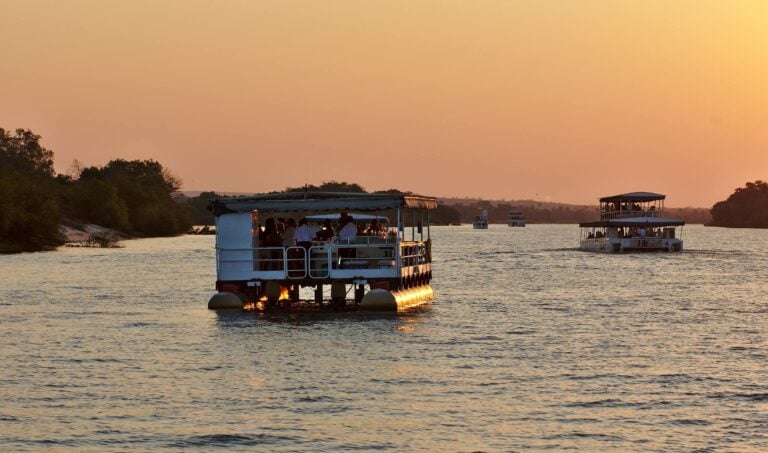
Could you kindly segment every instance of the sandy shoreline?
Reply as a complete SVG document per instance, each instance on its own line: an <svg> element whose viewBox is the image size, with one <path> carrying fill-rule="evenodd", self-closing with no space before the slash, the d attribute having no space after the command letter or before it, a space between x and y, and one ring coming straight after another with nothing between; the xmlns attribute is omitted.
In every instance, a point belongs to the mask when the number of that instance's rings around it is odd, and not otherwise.
<svg viewBox="0 0 768 453"><path fill-rule="evenodd" d="M103 237L112 238L116 241L128 239L130 238L119 231L111 229L94 224L83 224L76 228L69 225L60 225L59 230L64 239L65 245L82 245L93 241L97 237Z"/></svg>

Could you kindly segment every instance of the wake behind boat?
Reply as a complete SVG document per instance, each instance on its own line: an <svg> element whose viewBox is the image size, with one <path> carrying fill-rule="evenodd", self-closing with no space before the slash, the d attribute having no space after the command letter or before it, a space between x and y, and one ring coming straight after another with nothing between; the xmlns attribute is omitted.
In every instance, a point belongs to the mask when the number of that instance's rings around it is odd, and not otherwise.
<svg viewBox="0 0 768 453"><path fill-rule="evenodd" d="M587 251L611 253L655 251L679 252L683 250L683 242L677 235L676 228L685 225L683 220L663 217L663 208L665 195L646 192L635 192L600 198L600 221L580 223L581 235L579 249Z"/></svg>

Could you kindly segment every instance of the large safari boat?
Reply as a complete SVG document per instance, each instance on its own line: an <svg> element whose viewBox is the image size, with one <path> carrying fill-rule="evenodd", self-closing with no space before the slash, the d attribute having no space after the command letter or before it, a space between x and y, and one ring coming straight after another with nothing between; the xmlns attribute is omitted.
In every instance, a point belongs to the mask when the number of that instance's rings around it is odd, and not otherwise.
<svg viewBox="0 0 768 453"><path fill-rule="evenodd" d="M432 276L429 212L438 206L435 198L413 195L310 192L290 192L241 197L226 197L212 200L210 207L216 217L216 237L217 293L210 299L209 308L241 308L258 310L281 309L292 310L330 308L337 310L378 310L399 311L428 302L433 294L429 283ZM297 226L295 234L286 233L279 237L280 223Z"/></svg>
<svg viewBox="0 0 768 453"><path fill-rule="evenodd" d="M522 211L512 210L514 211L509 211L508 216L508 223L507 221L509 227L525 227L526 225L525 221L525 217Z"/></svg>
<svg viewBox="0 0 768 453"><path fill-rule="evenodd" d="M580 250L611 253L628 252L657 251L679 252L683 250L683 242L675 229L684 225L683 220L663 217L663 208L665 195L646 192L635 192L600 198L600 221L580 223L581 233Z"/></svg>
<svg viewBox="0 0 768 453"><path fill-rule="evenodd" d="M488 229L488 212L485 208L480 216L476 216L473 221L473 228L476 229Z"/></svg>

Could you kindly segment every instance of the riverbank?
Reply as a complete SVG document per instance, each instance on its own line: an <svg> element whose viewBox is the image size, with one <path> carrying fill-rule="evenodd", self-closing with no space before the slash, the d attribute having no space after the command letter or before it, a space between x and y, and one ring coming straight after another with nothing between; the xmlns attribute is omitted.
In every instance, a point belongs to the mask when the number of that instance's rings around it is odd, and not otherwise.
<svg viewBox="0 0 768 453"><path fill-rule="evenodd" d="M69 247L119 247L118 242L127 239L131 239L131 237L119 231L94 224L69 224L67 225L60 225L59 230L64 242L63 245Z"/></svg>

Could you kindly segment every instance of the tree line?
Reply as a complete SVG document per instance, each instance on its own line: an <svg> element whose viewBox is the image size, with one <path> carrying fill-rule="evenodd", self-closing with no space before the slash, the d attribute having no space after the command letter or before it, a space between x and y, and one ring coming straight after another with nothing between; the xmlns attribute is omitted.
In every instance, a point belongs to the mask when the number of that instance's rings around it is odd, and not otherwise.
<svg viewBox="0 0 768 453"><path fill-rule="evenodd" d="M506 224L509 211L519 211L523 213L527 223L540 223L571 224L595 220L600 218L599 206L569 205L556 203L531 201L505 202L482 200L472 200L450 199L441 201L442 204L449 205L460 213L461 223L469 223L484 210L488 211L490 223ZM706 208L664 208L664 216L681 219L688 223L705 224L711 220L710 214Z"/></svg>
<svg viewBox="0 0 768 453"><path fill-rule="evenodd" d="M754 182L747 182L744 187L737 188L726 200L716 203L711 210L712 218L711 226L742 228L768 228L768 182L759 180Z"/></svg>
<svg viewBox="0 0 768 453"><path fill-rule="evenodd" d="M430 222L434 225L446 225L469 224L484 210L488 210L490 222L506 224L509 211L522 211L528 223L548 223L573 224L597 219L600 215L599 208L595 206L577 205L569 205L557 203L532 201L506 202L485 200L449 199L441 199L437 209L430 212ZM370 192L357 183L329 181L320 184L310 184L303 186L287 187L281 191L275 191L270 193L308 191L366 193L414 194L410 192L396 189L379 190ZM214 217L206 208L210 200L223 196L214 192L204 192L195 197L186 198L184 204L196 225L213 225ZM665 216L678 218L692 224L705 224L711 221L710 212L704 208L665 208ZM389 213L379 213L383 215L389 215Z"/></svg>
<svg viewBox="0 0 768 453"><path fill-rule="evenodd" d="M302 191L317 192L362 193L390 194L415 195L411 192L391 189L369 192L362 186L356 183L333 181L325 181L318 185L312 184L294 187L287 187L281 191L275 191L270 193L300 192ZM210 200L224 196L213 192L203 192L195 197L184 197L183 205L196 225L211 225L215 222L213 215L207 208ZM430 212L430 223L434 225L447 225L461 223L460 214L458 210L446 205L440 205ZM380 212L372 214L385 215L391 218L395 213Z"/></svg>
<svg viewBox="0 0 768 453"><path fill-rule="evenodd" d="M54 152L41 146L40 136L29 130L19 129L13 132L0 128L0 252L34 251L51 249L63 243L59 225L66 224L92 223L136 236L168 236L186 232L192 223L189 211L175 201L173 195L179 190L181 182L159 163L152 160L133 160L115 159L103 166L80 167L76 162L69 174L56 174L53 167Z"/></svg>

